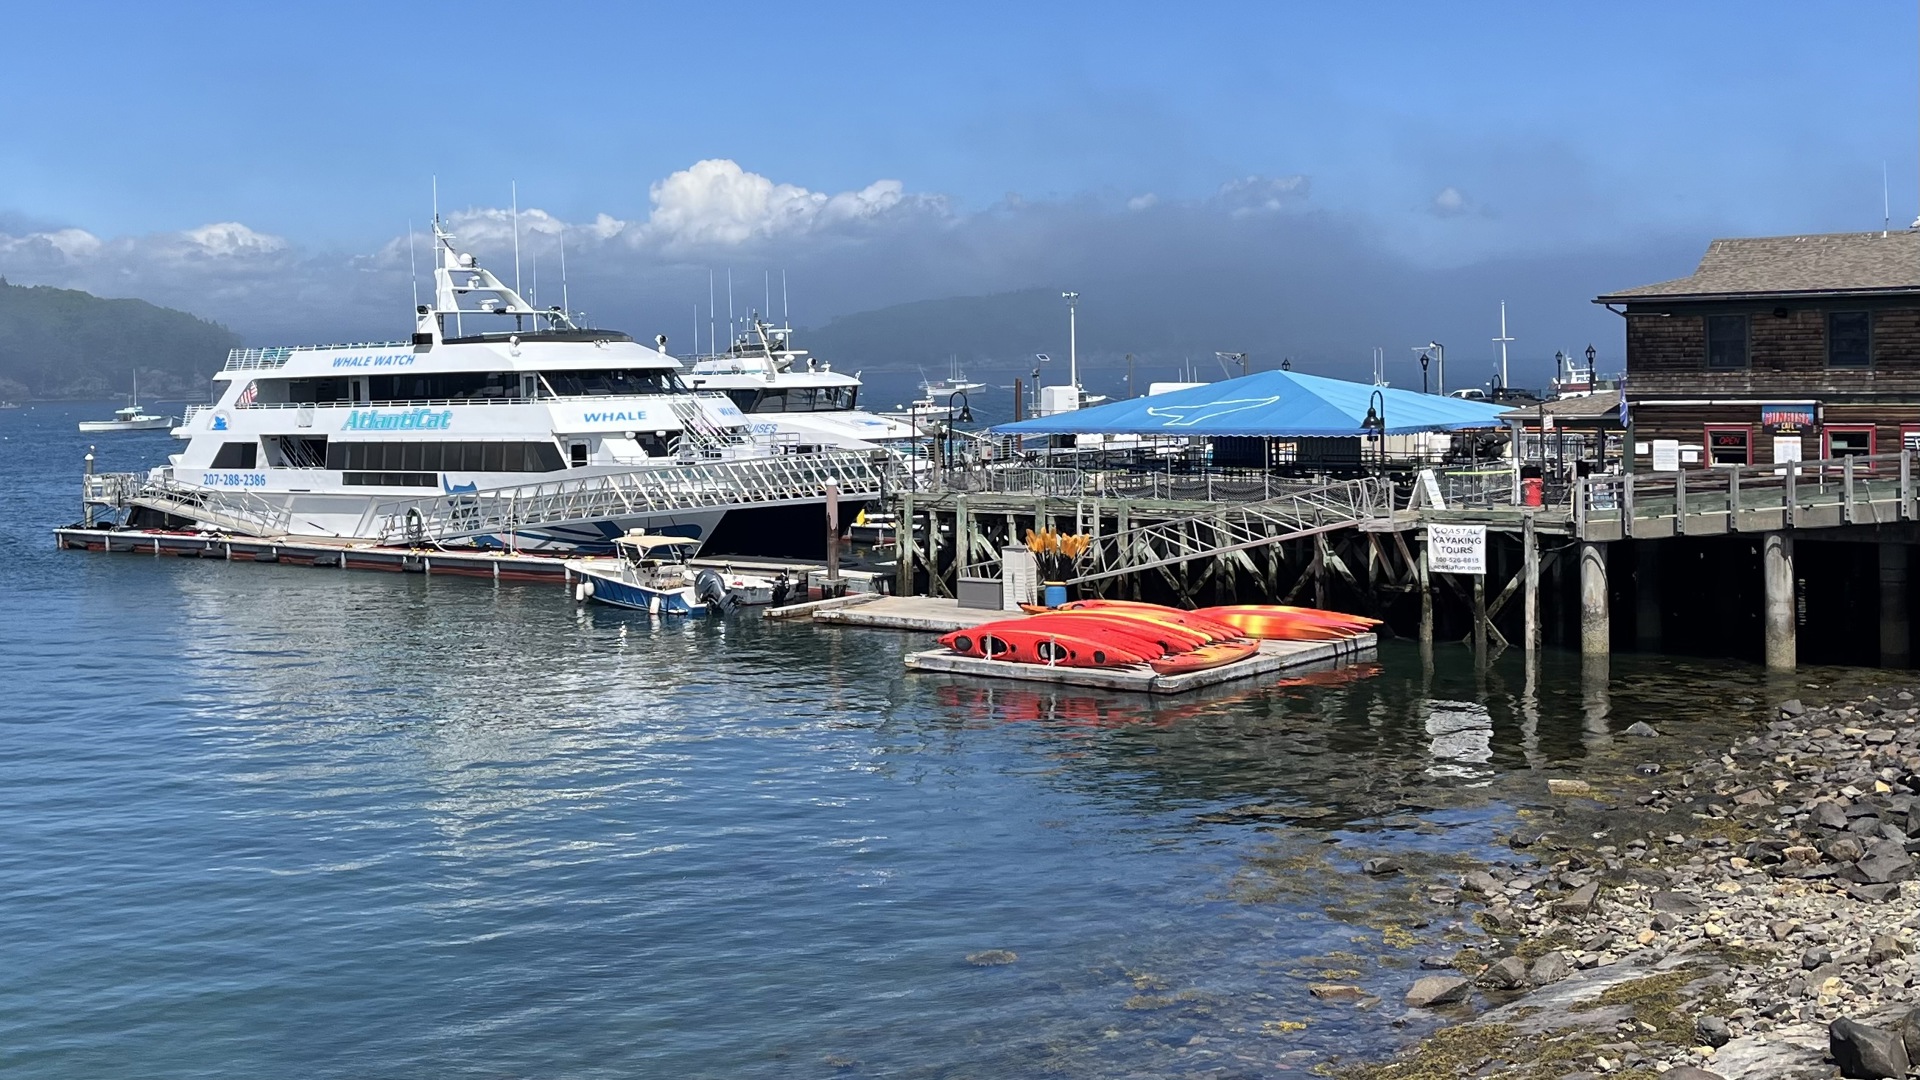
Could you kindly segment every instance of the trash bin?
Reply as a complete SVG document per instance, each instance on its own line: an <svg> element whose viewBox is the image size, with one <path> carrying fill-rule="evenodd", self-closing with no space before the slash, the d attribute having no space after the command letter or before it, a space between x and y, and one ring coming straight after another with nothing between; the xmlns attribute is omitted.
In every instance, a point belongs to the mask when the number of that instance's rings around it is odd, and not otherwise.
<svg viewBox="0 0 1920 1080"><path fill-rule="evenodd" d="M1057 608L1067 603L1067 588L1064 583L1054 582L1044 583L1043 592L1043 604L1049 608Z"/></svg>
<svg viewBox="0 0 1920 1080"><path fill-rule="evenodd" d="M1522 478L1521 485L1522 505L1526 506L1539 507L1544 505L1544 482L1542 478L1536 477Z"/></svg>

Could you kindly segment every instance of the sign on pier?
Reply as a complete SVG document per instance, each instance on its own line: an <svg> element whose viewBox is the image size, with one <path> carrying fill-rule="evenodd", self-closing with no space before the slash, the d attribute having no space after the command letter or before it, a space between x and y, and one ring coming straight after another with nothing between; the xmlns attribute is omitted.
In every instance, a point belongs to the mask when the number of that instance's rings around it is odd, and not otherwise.
<svg viewBox="0 0 1920 1080"><path fill-rule="evenodd" d="M1427 550L1430 572L1481 575L1486 573L1486 525L1444 524L1435 523L1428 526L1428 541Z"/></svg>

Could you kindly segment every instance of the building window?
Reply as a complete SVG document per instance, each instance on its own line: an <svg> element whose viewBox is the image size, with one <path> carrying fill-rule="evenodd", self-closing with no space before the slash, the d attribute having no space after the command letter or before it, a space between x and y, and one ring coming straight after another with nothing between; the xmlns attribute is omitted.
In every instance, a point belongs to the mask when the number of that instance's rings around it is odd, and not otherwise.
<svg viewBox="0 0 1920 1080"><path fill-rule="evenodd" d="M1748 315L1710 315L1706 319L1707 365L1710 369L1746 369L1749 365L1748 334Z"/></svg>
<svg viewBox="0 0 1920 1080"><path fill-rule="evenodd" d="M1871 366L1871 315L1867 312L1834 312L1827 315L1827 362L1830 367L1864 368Z"/></svg>
<svg viewBox="0 0 1920 1080"><path fill-rule="evenodd" d="M1824 429L1825 457L1833 458L1870 455L1874 453L1875 429L1869 425L1829 425Z"/></svg>
<svg viewBox="0 0 1920 1080"><path fill-rule="evenodd" d="M1705 429L1709 464L1716 465L1741 466L1751 464L1751 430L1749 426L1709 426Z"/></svg>

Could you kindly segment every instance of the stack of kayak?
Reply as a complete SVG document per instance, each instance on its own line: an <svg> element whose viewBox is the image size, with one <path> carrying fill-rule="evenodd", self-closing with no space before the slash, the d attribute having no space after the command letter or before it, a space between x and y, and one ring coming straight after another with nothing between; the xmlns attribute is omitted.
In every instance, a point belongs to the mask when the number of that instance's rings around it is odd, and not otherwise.
<svg viewBox="0 0 1920 1080"><path fill-rule="evenodd" d="M996 621L946 634L939 642L958 655L1028 664L1077 667L1122 667L1144 663L1161 675L1203 670L1234 663L1258 652L1260 640L1333 640L1368 632L1377 621L1313 609L1261 606L1241 606L1185 611L1159 605L1113 600L1080 600L1055 608L1029 608L1029 616Z"/></svg>

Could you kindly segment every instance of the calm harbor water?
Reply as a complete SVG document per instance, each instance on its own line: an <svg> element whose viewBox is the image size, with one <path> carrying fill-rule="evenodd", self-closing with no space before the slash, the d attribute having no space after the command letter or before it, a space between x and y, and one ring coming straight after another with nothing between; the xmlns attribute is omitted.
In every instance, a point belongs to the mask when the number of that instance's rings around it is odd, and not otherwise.
<svg viewBox="0 0 1920 1080"><path fill-rule="evenodd" d="M1571 657L1548 656L1531 688L1512 655L1482 674L1463 648L1441 648L1430 671L1410 647L1389 644L1376 667L1172 703L1027 691L903 675L904 636L732 620L668 622L573 604L560 588L56 551L47 529L76 519L84 407L47 406L0 413L1 654L9 674L0 735L0 1067L11 1077L307 1076L311 1077L1296 1076L1329 1053L1386 1049L1407 1034L1387 1027L1416 956L1442 950L1457 913L1407 914L1410 880L1366 881L1353 868L1375 851L1411 852L1410 870L1489 851L1548 769L1612 768L1651 748L1611 735L1638 718L1706 740L1725 738L1759 701L1853 687L1874 672L1805 672L1784 683L1731 663L1615 658L1611 680L1584 680ZM104 471L143 468L176 446L162 432L98 437ZM1330 971L1387 996L1375 1011L1314 1003L1306 985ZM1016 951L1017 963L976 968L964 958L986 948Z"/></svg>

